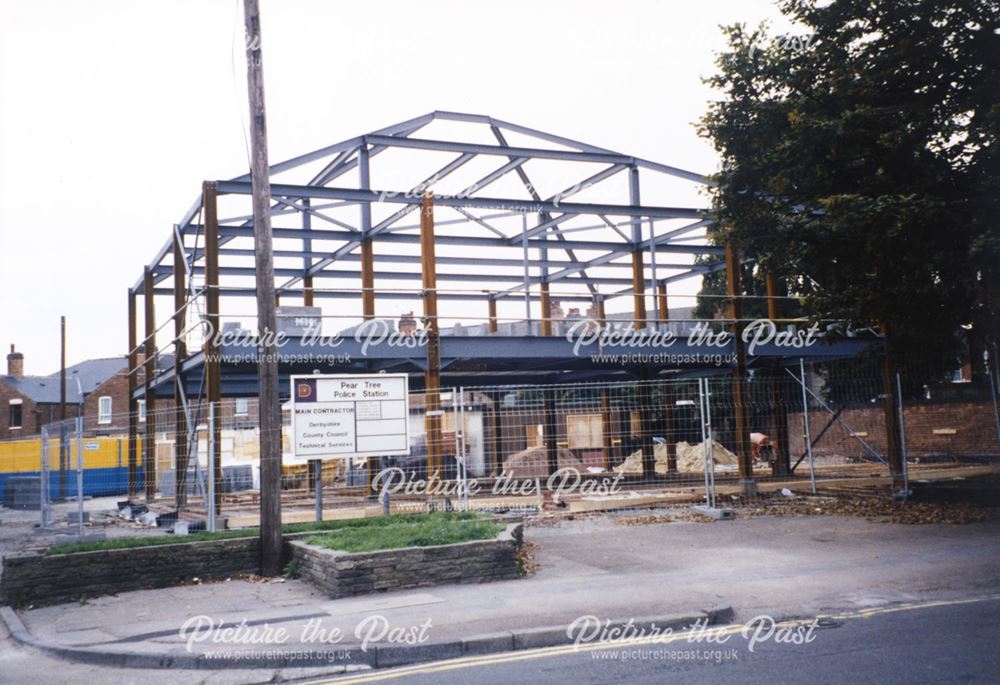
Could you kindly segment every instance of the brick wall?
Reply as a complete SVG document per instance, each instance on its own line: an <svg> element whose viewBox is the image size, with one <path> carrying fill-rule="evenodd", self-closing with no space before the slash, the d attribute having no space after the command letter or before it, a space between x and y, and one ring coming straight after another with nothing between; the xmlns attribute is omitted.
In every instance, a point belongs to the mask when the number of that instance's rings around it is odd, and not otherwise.
<svg viewBox="0 0 1000 685"><path fill-rule="evenodd" d="M258 536L186 543L181 537L173 544L48 556L38 552L15 553L4 557L0 582L0 604L56 603L128 591L156 588L189 581L194 578L215 579L260 572L260 548ZM285 535L284 562L297 559L301 575L335 597L386 590L449 583L471 583L513 578L520 575L516 555L522 541L522 524L510 524L496 539L440 546L355 554L325 550L300 542L301 538L313 536L315 531Z"/></svg>
<svg viewBox="0 0 1000 685"><path fill-rule="evenodd" d="M259 537L231 539L120 549L47 556L37 553L24 553L5 556L3 560L3 576L0 580L0 601L16 606L28 603L70 601L85 597L166 586L195 578L223 578L242 573L258 573L260 560Z"/></svg>
<svg viewBox="0 0 1000 685"><path fill-rule="evenodd" d="M909 457L999 457L1000 451L992 403L983 402L928 403L912 404L904 407L907 452ZM885 426L882 404L874 404L870 407L846 409L839 417L882 455L886 449ZM814 447L814 454L824 456L865 456L867 452L857 439L853 438L843 425L834 423ZM802 413L789 413L790 445L794 459L805 451L805 443L802 437ZM830 415L827 411L810 411L810 431L814 439L829 421Z"/></svg>
<svg viewBox="0 0 1000 685"><path fill-rule="evenodd" d="M124 368L87 395L84 401L84 430L89 434L119 434L127 431L128 423L128 378L126 373L128 369ZM104 396L111 397L111 424L99 424L99 399Z"/></svg>
<svg viewBox="0 0 1000 685"><path fill-rule="evenodd" d="M50 404L37 404L0 379L0 439L13 439L38 435L41 425L59 420L59 406ZM11 429L9 425L9 403L10 399L22 399L22 427L18 429ZM69 406L67 410L67 416L76 416L76 407Z"/></svg>
<svg viewBox="0 0 1000 685"><path fill-rule="evenodd" d="M350 553L332 550L298 541L289 542L290 558L297 566L299 575L319 588L332 598L346 597L384 591L456 583L478 583L517 578L520 574L516 557L522 541L522 524L511 524L494 539L446 545L360 553Z"/></svg>

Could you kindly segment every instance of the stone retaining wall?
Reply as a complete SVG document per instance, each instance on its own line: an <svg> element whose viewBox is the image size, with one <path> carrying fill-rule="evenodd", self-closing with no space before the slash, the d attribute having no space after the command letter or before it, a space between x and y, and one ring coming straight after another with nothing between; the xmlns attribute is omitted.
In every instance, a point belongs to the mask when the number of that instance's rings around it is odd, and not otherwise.
<svg viewBox="0 0 1000 685"><path fill-rule="evenodd" d="M522 543L522 524L511 524L494 539L427 547L420 547L359 553L336 551L298 541L288 542L290 557L300 577L316 585L332 598L338 598L384 591L454 583L477 583L516 578L521 574L516 557Z"/></svg>
<svg viewBox="0 0 1000 685"><path fill-rule="evenodd" d="M216 540L64 554L24 553L5 556L3 562L3 575L0 581L0 603L20 606L29 603L71 601L86 597L167 586L189 581L193 578L218 579L244 573L260 573L260 552L259 537L255 537Z"/></svg>

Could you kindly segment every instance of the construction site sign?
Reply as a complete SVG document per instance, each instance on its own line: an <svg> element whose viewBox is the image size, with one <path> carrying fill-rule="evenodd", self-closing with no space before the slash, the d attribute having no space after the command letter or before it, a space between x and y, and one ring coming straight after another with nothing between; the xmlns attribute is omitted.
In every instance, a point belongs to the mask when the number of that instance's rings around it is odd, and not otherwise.
<svg viewBox="0 0 1000 685"><path fill-rule="evenodd" d="M410 451L408 380L407 374L343 375L291 376L291 401L293 452L296 457L322 458L408 455Z"/></svg>

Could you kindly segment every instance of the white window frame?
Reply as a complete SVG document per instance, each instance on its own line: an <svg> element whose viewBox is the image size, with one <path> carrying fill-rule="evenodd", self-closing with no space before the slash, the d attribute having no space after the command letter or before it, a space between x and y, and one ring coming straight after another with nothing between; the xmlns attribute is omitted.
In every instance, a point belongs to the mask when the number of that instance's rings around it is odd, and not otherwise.
<svg viewBox="0 0 1000 685"><path fill-rule="evenodd" d="M146 423L146 401L143 399L138 399L137 402L137 407L138 423Z"/></svg>
<svg viewBox="0 0 1000 685"><path fill-rule="evenodd" d="M111 396L100 396L98 399L98 425L107 425L112 423L112 411L113 405ZM105 411L105 399L107 402L107 408Z"/></svg>
<svg viewBox="0 0 1000 685"><path fill-rule="evenodd" d="M239 417L245 417L249 416L249 398L235 398L234 407L234 416Z"/></svg>
<svg viewBox="0 0 1000 685"><path fill-rule="evenodd" d="M8 422L11 417L10 407L16 405L21 406L20 419L20 423L17 425L10 425L7 427L11 430L22 430L24 423L24 418L23 399L17 398L8 400Z"/></svg>

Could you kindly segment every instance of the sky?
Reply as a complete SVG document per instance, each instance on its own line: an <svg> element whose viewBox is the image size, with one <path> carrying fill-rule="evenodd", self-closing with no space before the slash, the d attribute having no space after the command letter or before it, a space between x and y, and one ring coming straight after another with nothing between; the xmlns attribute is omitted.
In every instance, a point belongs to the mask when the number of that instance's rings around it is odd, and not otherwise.
<svg viewBox="0 0 1000 685"><path fill-rule="evenodd" d="M59 316L67 316L68 363L126 353L126 292L197 196L203 179L234 177L248 171L246 87L240 0L88 0L0 0L0 348L6 353L13 343L25 356L26 374L52 374L59 365ZM698 137L694 125L714 95L700 80L714 71L714 53L723 48L720 24L769 20L778 33L789 28L772 3L764 0L683 2L646 0L465 2L329 2L302 0L261 0L269 157L272 163L436 109L485 114L697 172L712 173L719 162L709 142Z"/></svg>

